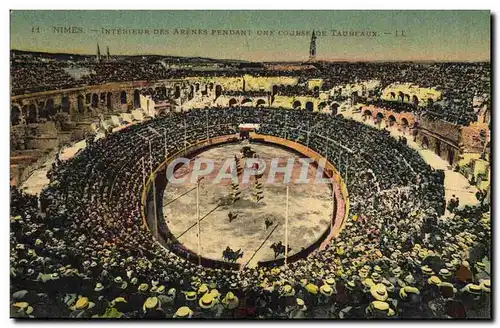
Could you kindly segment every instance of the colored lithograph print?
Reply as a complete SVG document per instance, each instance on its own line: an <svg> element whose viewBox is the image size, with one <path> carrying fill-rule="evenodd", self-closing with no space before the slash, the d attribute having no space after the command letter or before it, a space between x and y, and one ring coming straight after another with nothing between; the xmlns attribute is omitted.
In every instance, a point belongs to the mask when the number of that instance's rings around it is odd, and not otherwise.
<svg viewBox="0 0 500 328"><path fill-rule="evenodd" d="M491 112L490 11L17 11L11 11L10 98L10 316L16 318L277 319L491 319Z"/></svg>

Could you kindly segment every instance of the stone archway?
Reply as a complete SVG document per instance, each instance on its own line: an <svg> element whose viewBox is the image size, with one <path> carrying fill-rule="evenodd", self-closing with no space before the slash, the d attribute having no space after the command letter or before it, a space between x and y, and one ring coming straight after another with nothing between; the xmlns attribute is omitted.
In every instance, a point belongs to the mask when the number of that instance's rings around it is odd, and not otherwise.
<svg viewBox="0 0 500 328"><path fill-rule="evenodd" d="M332 115L337 115L339 106L341 106L337 103L332 103L331 107Z"/></svg>
<svg viewBox="0 0 500 328"><path fill-rule="evenodd" d="M49 118L49 114L45 105L45 102L43 101L39 101L37 105L38 111L38 115L39 119L47 119Z"/></svg>
<svg viewBox="0 0 500 328"><path fill-rule="evenodd" d="M99 103L99 96L96 94L92 94L91 101L91 105L93 108L97 108Z"/></svg>
<svg viewBox="0 0 500 328"><path fill-rule="evenodd" d="M264 107L266 105L266 101L263 99L258 99L256 103L256 107Z"/></svg>
<svg viewBox="0 0 500 328"><path fill-rule="evenodd" d="M436 139L435 144L435 150L437 155L440 156L441 156L441 141L438 139Z"/></svg>
<svg viewBox="0 0 500 328"><path fill-rule="evenodd" d="M246 98L242 100L241 103L242 106L252 106L253 104L252 100L248 98Z"/></svg>
<svg viewBox="0 0 500 328"><path fill-rule="evenodd" d="M106 93L100 93L99 96L99 104L104 107L105 107L106 103Z"/></svg>
<svg viewBox="0 0 500 328"><path fill-rule="evenodd" d="M417 96L415 95L412 96L412 101L415 106L418 106L419 102L419 100Z"/></svg>
<svg viewBox="0 0 500 328"><path fill-rule="evenodd" d="M237 104L237 100L235 98L231 98L229 101L229 107L232 107L236 105Z"/></svg>
<svg viewBox="0 0 500 328"><path fill-rule="evenodd" d="M45 104L45 106L46 110L49 116L55 116L57 112L57 111L54 104L54 100L52 98L48 98Z"/></svg>
<svg viewBox="0 0 500 328"><path fill-rule="evenodd" d="M126 104L127 102L127 92L125 91L121 91L120 96L120 103L122 104Z"/></svg>
<svg viewBox="0 0 500 328"><path fill-rule="evenodd" d="M404 128L407 128L409 124L408 120L407 119L403 117L401 120L401 123Z"/></svg>
<svg viewBox="0 0 500 328"><path fill-rule="evenodd" d="M112 92L108 92L106 95L106 106L108 110L112 110L113 108L113 96Z"/></svg>
<svg viewBox="0 0 500 328"><path fill-rule="evenodd" d="M140 91L137 89L135 89L133 95L133 104L134 108L136 108L140 107Z"/></svg>
<svg viewBox="0 0 500 328"><path fill-rule="evenodd" d="M401 100L399 101L404 102L404 98L405 96L403 92L401 91L399 91L398 94L398 100Z"/></svg>
<svg viewBox="0 0 500 328"><path fill-rule="evenodd" d="M447 147L447 155L448 163L451 165L453 165L454 160L454 156L455 152L453 148L449 144Z"/></svg>
<svg viewBox="0 0 500 328"><path fill-rule="evenodd" d="M38 115L36 106L35 104L31 104L23 107L23 111L25 111L25 116L27 125L28 124L32 124L37 123L38 119Z"/></svg>
<svg viewBox="0 0 500 328"><path fill-rule="evenodd" d="M368 117L372 117L372 112L370 110L366 109L363 113L363 116Z"/></svg>
<svg viewBox="0 0 500 328"><path fill-rule="evenodd" d="M84 114L84 108L85 110L84 101L84 96L80 94L80 95L77 96L77 109L80 114Z"/></svg>
<svg viewBox="0 0 500 328"><path fill-rule="evenodd" d="M314 106L313 102L309 101L310 102L306 102L305 107L305 109L309 112L313 112L314 110Z"/></svg>
<svg viewBox="0 0 500 328"><path fill-rule="evenodd" d="M429 147L429 141L427 136L423 136L422 140L422 144L421 145L423 149L428 149Z"/></svg>
<svg viewBox="0 0 500 328"><path fill-rule="evenodd" d="M382 122L384 119L384 114L380 112L379 111L376 115L376 124L380 127Z"/></svg>
<svg viewBox="0 0 500 328"><path fill-rule="evenodd" d="M21 109L16 105L12 105L11 108L11 118L10 116L11 124L14 126L19 125L21 122Z"/></svg>
<svg viewBox="0 0 500 328"><path fill-rule="evenodd" d="M351 93L351 103L352 105L356 105L358 101L359 95L358 96L358 91L355 91Z"/></svg>
<svg viewBox="0 0 500 328"><path fill-rule="evenodd" d="M277 85L273 85L272 88L272 95L276 95L278 92L278 87Z"/></svg>
<svg viewBox="0 0 500 328"><path fill-rule="evenodd" d="M215 99L216 99L220 96L222 95L222 86L220 85L216 85L215 88Z"/></svg>
<svg viewBox="0 0 500 328"><path fill-rule="evenodd" d="M180 86L176 85L175 88L174 94L174 98L176 99L180 98L181 94L181 91ZM135 93L134 91L134 95L135 97Z"/></svg>
<svg viewBox="0 0 500 328"><path fill-rule="evenodd" d="M297 100L293 102L292 107L294 109L301 109L302 104L301 103L301 102Z"/></svg>
<svg viewBox="0 0 500 328"><path fill-rule="evenodd" d="M389 126L392 127L396 122L396 118L392 115L390 115L388 119L389 119Z"/></svg>
<svg viewBox="0 0 500 328"><path fill-rule="evenodd" d="M67 113L71 112L70 111L70 101L68 96L63 96L61 100L61 108L62 112Z"/></svg>
<svg viewBox="0 0 500 328"><path fill-rule="evenodd" d="M193 85L189 85L189 89L188 100L190 100L194 98L195 88L195 86Z"/></svg>

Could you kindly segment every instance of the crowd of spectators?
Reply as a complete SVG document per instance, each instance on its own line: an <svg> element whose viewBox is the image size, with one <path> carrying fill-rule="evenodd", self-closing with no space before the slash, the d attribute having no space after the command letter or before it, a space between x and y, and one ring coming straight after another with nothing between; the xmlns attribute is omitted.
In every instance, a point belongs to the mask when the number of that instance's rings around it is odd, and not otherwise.
<svg viewBox="0 0 500 328"><path fill-rule="evenodd" d="M380 99L372 100L368 100L360 99L359 102L360 102L367 105L372 105L378 107L387 109L397 113L406 112L412 112L419 113L420 111L419 107L414 104L407 103L401 102L391 101Z"/></svg>
<svg viewBox="0 0 500 328"><path fill-rule="evenodd" d="M48 175L50 182L37 199L12 188L11 203L10 263L11 267L11 313L13 317L134 318L451 318L491 317L489 265L491 236L488 203L476 208L455 209L454 218L443 220L444 204L443 172L434 170L413 150L386 133L354 121L325 114L259 108L196 109L185 113L172 113L129 127L88 144L76 157L54 164ZM347 185L351 208L341 233L324 249L284 267L262 268L244 268L238 271L201 267L158 244L143 223L141 199L143 183L143 166L149 172L164 160L166 143L169 156L199 140L206 139L206 119L210 122L209 137L236 134L239 123L261 123L260 132L302 143L327 157L338 169ZM167 131L167 141L151 130ZM152 139L152 157L144 137Z"/></svg>
<svg viewBox="0 0 500 328"><path fill-rule="evenodd" d="M428 108L428 115L461 125L467 125L477 120L477 116L474 112L473 103L474 96L480 96L489 99L490 95L491 82L490 71L491 67L489 62L465 63L421 63L399 62L397 63L322 63L321 70L325 79L324 89L330 89L336 86L371 80L380 80L382 89L393 83L411 83L420 87L435 88L442 92L443 104L434 108Z"/></svg>
<svg viewBox="0 0 500 328"><path fill-rule="evenodd" d="M264 91L239 91L227 90L223 90L221 95L227 96L231 96L236 97L240 96L251 97L266 97L270 95L270 92Z"/></svg>
<svg viewBox="0 0 500 328"><path fill-rule="evenodd" d="M489 98L491 84L489 63L412 63L408 62L390 63L375 63L359 62L355 63L339 62L319 62L313 66L309 65L303 69L288 69L276 70L271 67L254 69L250 72L244 69L234 67L223 70L205 70L201 73L206 77L221 77L242 76L249 73L255 77L282 76L299 77L299 84L295 86L281 86L278 94L291 95L318 96L305 87L301 87L309 78L323 78L322 90L327 91L339 86L370 80L380 80L382 89L391 84L408 82L421 87L434 87L442 91L443 99L442 104L424 109L426 115L462 125L467 125L478 119L472 104L474 96ZM199 76L200 72L189 68L179 69L169 69L156 57L143 56L122 60L105 61L98 63L89 60L83 61L62 60L42 61L36 58L30 60L28 56L20 60L11 60L12 93L17 94L67 88L79 86L138 80L153 81L164 79L181 78ZM415 110L415 106L394 102L390 106L402 111L406 110L411 111ZM66 69L70 67L84 69L89 74L71 75Z"/></svg>
<svg viewBox="0 0 500 328"><path fill-rule="evenodd" d="M69 65L68 63L62 62L51 63L35 61L31 61L27 63L23 61L19 62L15 61L11 63L11 90L14 95L24 93L29 90L29 92L38 92L50 90L67 89L83 84L74 79L63 69Z"/></svg>
<svg viewBox="0 0 500 328"><path fill-rule="evenodd" d="M82 78L82 83L86 85L96 85L114 82L122 82L135 80L150 81L154 81L167 78L167 72L160 63L143 60L139 60L135 61L126 61L102 63L96 63L89 66L95 73L91 75L88 75Z"/></svg>
<svg viewBox="0 0 500 328"><path fill-rule="evenodd" d="M276 91L276 95L289 96L303 96L318 97L319 95L319 90L315 91L308 88L304 85L281 85L277 87Z"/></svg>

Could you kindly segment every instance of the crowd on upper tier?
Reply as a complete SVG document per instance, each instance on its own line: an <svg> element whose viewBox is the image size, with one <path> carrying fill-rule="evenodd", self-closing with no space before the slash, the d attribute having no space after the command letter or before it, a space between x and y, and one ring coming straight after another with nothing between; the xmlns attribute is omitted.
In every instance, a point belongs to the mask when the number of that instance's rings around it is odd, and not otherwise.
<svg viewBox="0 0 500 328"><path fill-rule="evenodd" d="M487 105L490 101L490 90L491 84L489 63L366 63L320 62L298 70L284 68L278 71L270 67L249 70L231 65L216 69L199 71L192 68L173 69L157 58L145 56L140 58L118 59L98 63L91 60L79 61L69 60L42 60L36 57L19 59L11 58L11 87L13 95L82 86L128 81L152 81L199 76L212 77L227 77L234 76L241 77L248 74L258 77L287 76L298 77L298 86L281 86L279 92L283 95L297 95L318 96L318 93L311 92L306 86L308 79L318 78L322 79L321 90L325 91L360 82L372 80L380 80L380 90L371 93L371 98L376 97L382 89L391 84L408 82L420 87L433 87L442 92L442 100L437 104L430 104L425 110L426 115L462 125L467 125L477 120L477 109L473 105L473 97L480 97ZM417 110L416 106L393 105L402 110L413 111Z"/></svg>
<svg viewBox="0 0 500 328"><path fill-rule="evenodd" d="M86 148L67 161L56 161L48 175L50 183L39 196L30 196L15 188L11 189L10 273L11 283L11 315L15 317L134 318L486 318L491 317L491 283L490 278L491 234L488 199L476 207L453 207L451 216L445 220L444 173L431 168L415 151L406 146L404 139L396 140L387 133L355 121L329 115L289 110L245 107L237 108L194 110L182 113L172 113L129 127L87 144ZM281 137L304 144L326 157L336 166L347 186L350 209L342 230L325 248L284 267L246 267L238 271L200 266L157 243L148 228L143 225L141 206L144 167L148 173L165 159L165 143L171 155L207 136L207 117L210 123L208 137L236 134L239 123L261 123L260 133ZM146 138L151 138L152 154L151 158ZM174 241L167 241L167 245L175 246Z"/></svg>

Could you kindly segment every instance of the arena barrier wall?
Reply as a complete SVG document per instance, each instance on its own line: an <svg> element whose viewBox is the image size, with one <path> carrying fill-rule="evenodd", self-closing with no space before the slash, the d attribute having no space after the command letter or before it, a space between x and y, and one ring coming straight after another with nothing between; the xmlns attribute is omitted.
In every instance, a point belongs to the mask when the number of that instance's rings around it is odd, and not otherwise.
<svg viewBox="0 0 500 328"><path fill-rule="evenodd" d="M287 262L290 263L306 257L316 251L321 251L329 244L330 240L339 234L348 218L349 208L349 201L347 188L340 174L332 163L327 160L323 156L304 145L293 141L278 137L260 134L254 132L250 134L251 141L258 142L264 142L282 146L295 151L314 160L316 165L321 160L325 160L325 167L324 174L332 181L333 195L333 210L331 224L327 230L312 244L299 252L292 255L287 258ZM270 267L279 266L284 264L284 258L259 262L259 266Z"/></svg>
<svg viewBox="0 0 500 328"><path fill-rule="evenodd" d="M142 213L144 226L149 229L156 241L162 246L169 251L184 259L196 264L200 263L202 266L236 271L240 268L240 264L227 262L222 260L208 258L196 253L177 241L170 231L164 219L162 201L163 193L167 184L165 169L168 164L180 156L188 158L194 157L199 153L212 146L233 142L239 140L237 134L216 137L196 143L172 155L165 161L160 164L149 177L143 190L142 203ZM155 229L155 202L156 204L157 226ZM155 189L155 194L152 189Z"/></svg>
<svg viewBox="0 0 500 328"><path fill-rule="evenodd" d="M196 264L200 263L204 266L215 268L222 268L236 270L242 265L204 257L187 248L176 240L169 230L163 218L162 201L163 192L167 184L165 173L166 166L177 157L182 156L189 158L195 156L209 147L239 140L238 134L229 135L216 137L196 143L174 154L170 155L168 159L160 164L148 178L141 199L143 222L145 228L149 229L156 241L165 248L179 256ZM287 258L289 263L305 257L316 251L324 249L331 239L337 236L343 227L348 215L349 203L347 188L342 178L332 163L326 160L324 174L332 180L334 209L332 215L331 225L316 241L305 249ZM324 157L302 144L274 136L251 133L250 136L254 142L265 142L284 147L295 151L314 160L316 165ZM284 258L259 263L259 266L267 267L278 266L284 264ZM155 202L156 204L156 215L158 224L155 229ZM157 190L153 194L153 189Z"/></svg>

